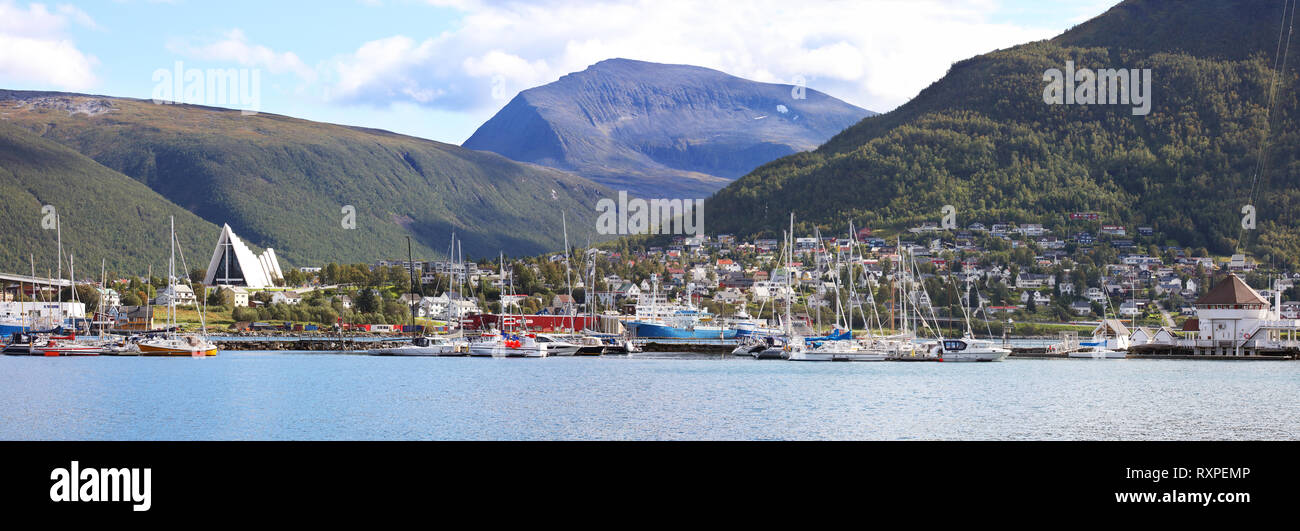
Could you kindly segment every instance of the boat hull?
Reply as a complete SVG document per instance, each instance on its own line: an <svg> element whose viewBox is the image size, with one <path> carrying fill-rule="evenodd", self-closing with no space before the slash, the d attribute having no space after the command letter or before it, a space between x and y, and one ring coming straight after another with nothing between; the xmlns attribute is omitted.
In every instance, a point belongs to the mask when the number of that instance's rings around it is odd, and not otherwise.
<svg viewBox="0 0 1300 531"><path fill-rule="evenodd" d="M1070 352L1067 356L1071 359L1127 359L1127 353L1122 351L1094 351L1092 352Z"/></svg>
<svg viewBox="0 0 1300 531"><path fill-rule="evenodd" d="M989 351L987 352L956 352L944 353L939 360L943 362L999 362L1005 360L1010 351Z"/></svg>
<svg viewBox="0 0 1300 531"><path fill-rule="evenodd" d="M782 348L766 348L766 349L752 353L752 356L756 359L760 360L783 359L787 359L791 356L789 352Z"/></svg>
<svg viewBox="0 0 1300 531"><path fill-rule="evenodd" d="M654 323L640 322L632 322L627 325L633 329L634 337L641 338L682 339L736 339L737 330L717 327L698 327L689 329Z"/></svg>
<svg viewBox="0 0 1300 531"><path fill-rule="evenodd" d="M792 353L789 359L792 361L840 361L849 362L886 361L889 357L883 353L861 352L833 352L803 351L805 352Z"/></svg>
<svg viewBox="0 0 1300 531"><path fill-rule="evenodd" d="M183 348L156 346L142 343L138 345L140 355L145 356L166 356L197 357L216 356L219 350L215 347L209 348L200 347L192 348Z"/></svg>
<svg viewBox="0 0 1300 531"><path fill-rule="evenodd" d="M536 347L532 348L513 348L500 345L471 345L469 355L476 357L527 357L534 358L547 357L547 353L545 349Z"/></svg>
<svg viewBox="0 0 1300 531"><path fill-rule="evenodd" d="M384 349L376 349L369 351L369 355L384 356L422 356L427 357L460 355L453 346L419 347L409 346Z"/></svg>

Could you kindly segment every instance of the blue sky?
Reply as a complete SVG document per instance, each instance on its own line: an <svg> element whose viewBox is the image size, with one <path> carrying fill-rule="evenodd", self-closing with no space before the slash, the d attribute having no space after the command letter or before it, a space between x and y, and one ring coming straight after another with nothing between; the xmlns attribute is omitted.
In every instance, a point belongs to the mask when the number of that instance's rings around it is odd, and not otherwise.
<svg viewBox="0 0 1300 531"><path fill-rule="evenodd" d="M808 86L873 111L889 111L941 76L952 62L994 49L1052 36L1105 10L1116 0L1063 2L977 0L791 1L696 2L681 0L532 0L346 0L314 2L270 1L105 0L58 3L0 0L0 88L72 91L150 99L157 87L155 71L173 69L179 60L185 69L235 69L260 76L257 110L328 122L378 128L458 144L517 93L609 57L701 65L759 81L787 83L803 78Z"/></svg>

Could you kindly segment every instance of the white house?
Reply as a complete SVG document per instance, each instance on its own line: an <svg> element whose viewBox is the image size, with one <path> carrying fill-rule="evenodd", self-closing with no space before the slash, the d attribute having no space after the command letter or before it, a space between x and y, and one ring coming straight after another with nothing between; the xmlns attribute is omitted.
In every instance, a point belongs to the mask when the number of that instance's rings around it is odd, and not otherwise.
<svg viewBox="0 0 1300 531"><path fill-rule="evenodd" d="M1141 314L1140 309L1136 302L1131 300L1122 302L1118 310L1118 314L1122 317L1126 317L1131 318L1136 317Z"/></svg>
<svg viewBox="0 0 1300 531"><path fill-rule="evenodd" d="M196 297L192 289L187 285L179 284L174 286L170 286L160 291L155 299L154 304L160 306L170 305L174 299L176 305L181 306L186 306L195 305L197 301Z"/></svg>
<svg viewBox="0 0 1300 531"><path fill-rule="evenodd" d="M1144 327L1139 327L1131 333L1129 340L1131 345L1145 345L1153 342L1154 337L1154 333L1150 330Z"/></svg>
<svg viewBox="0 0 1300 531"><path fill-rule="evenodd" d="M272 295L271 304L279 304L296 305L300 303L303 297L299 293L291 291L284 291L280 292L277 292Z"/></svg>
<svg viewBox="0 0 1300 531"><path fill-rule="evenodd" d="M116 290L109 288L97 288L100 298L99 308L103 311L104 309L113 308L121 305L121 301L120 295Z"/></svg>
<svg viewBox="0 0 1300 531"><path fill-rule="evenodd" d="M230 288L232 295L234 307L249 307L250 296L249 291L245 288L237 286Z"/></svg>

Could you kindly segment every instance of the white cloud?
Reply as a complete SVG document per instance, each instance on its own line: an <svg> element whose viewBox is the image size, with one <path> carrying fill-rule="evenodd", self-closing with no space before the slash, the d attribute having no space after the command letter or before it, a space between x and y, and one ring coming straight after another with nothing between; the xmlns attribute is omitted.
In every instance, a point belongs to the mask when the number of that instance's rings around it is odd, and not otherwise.
<svg viewBox="0 0 1300 531"><path fill-rule="evenodd" d="M306 64L293 52L276 52L267 46L251 44L241 29L233 29L224 34L221 39L204 45L194 46L186 44L172 43L167 47L176 53L204 60L233 62L244 67L264 69L272 74L292 73L308 84L317 80L317 72Z"/></svg>
<svg viewBox="0 0 1300 531"><path fill-rule="evenodd" d="M612 57L698 65L759 81L787 82L801 75L810 87L872 110L883 111L896 107L942 76L953 62L992 50L1055 35L1060 28L1036 28L991 21L989 14L999 7L994 0L828 1L759 0L739 2L699 2L687 0L598 0L590 2L542 1L427 0L430 4L458 9L463 13L456 30L419 41L403 35L367 42L352 53L336 58L329 66L333 80L327 96L336 101L384 106L401 100L439 109L479 112L503 105L493 92L506 97Z"/></svg>
<svg viewBox="0 0 1300 531"><path fill-rule="evenodd" d="M71 5L59 5L52 12L43 4L33 3L24 8L12 1L0 1L0 85L30 84L45 88L71 90L86 90L98 82L93 68L99 63L96 58L80 51L69 37L68 32L73 25L96 30L97 25L86 13Z"/></svg>

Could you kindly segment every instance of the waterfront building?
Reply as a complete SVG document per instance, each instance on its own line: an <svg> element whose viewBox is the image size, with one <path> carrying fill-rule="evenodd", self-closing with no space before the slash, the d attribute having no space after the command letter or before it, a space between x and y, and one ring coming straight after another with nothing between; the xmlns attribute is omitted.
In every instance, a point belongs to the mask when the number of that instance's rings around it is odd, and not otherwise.
<svg viewBox="0 0 1300 531"><path fill-rule="evenodd" d="M1179 342L1180 346L1191 349L1196 355L1212 355L1233 356L1275 353L1300 348L1297 336L1300 331L1300 320L1282 318L1280 293L1274 293L1277 299L1273 305L1235 274L1229 274L1225 279L1210 289L1208 293L1196 301L1196 334Z"/></svg>

